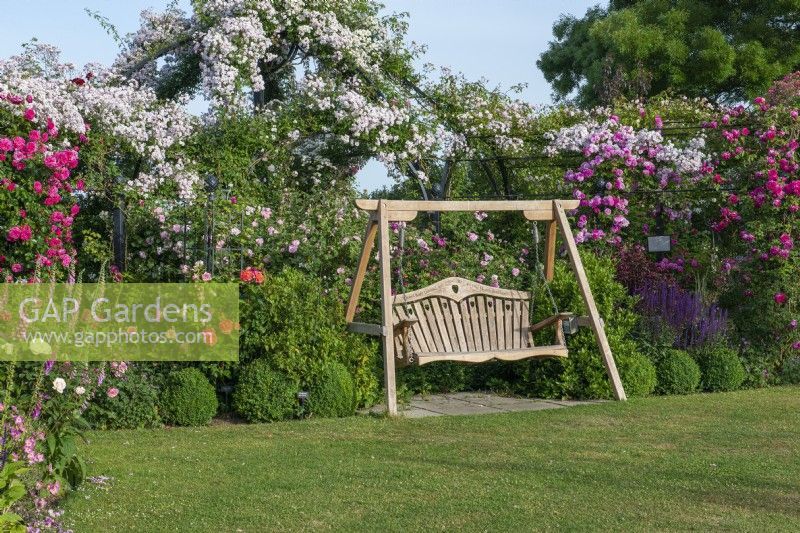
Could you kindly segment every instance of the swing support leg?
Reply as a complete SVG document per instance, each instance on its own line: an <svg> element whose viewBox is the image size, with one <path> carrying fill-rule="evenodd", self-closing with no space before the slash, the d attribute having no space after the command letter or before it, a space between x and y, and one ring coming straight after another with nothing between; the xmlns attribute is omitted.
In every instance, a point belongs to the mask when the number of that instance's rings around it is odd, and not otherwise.
<svg viewBox="0 0 800 533"><path fill-rule="evenodd" d="M385 199L379 202L378 213L379 238L380 250L380 262L382 301L383 350L384 368L384 380L386 411L388 415L395 417L398 413L397 406L395 372L394 333L392 324L393 318L391 286L390 248L389 233L389 212Z"/></svg>
<svg viewBox="0 0 800 533"><path fill-rule="evenodd" d="M547 228L547 234L546 247L544 271L545 277L547 281L552 281L554 276L556 249L557 225L556 220L548 221Z"/></svg>
<svg viewBox="0 0 800 533"><path fill-rule="evenodd" d="M345 319L347 323L352 322L355 316L359 299L369 260L371 254L373 249L377 232L377 224L374 220L370 219L367 224L362 251L356 273L353 277L353 281Z"/></svg>
<svg viewBox="0 0 800 533"><path fill-rule="evenodd" d="M600 349L613 393L616 400L623 400L627 399L599 314L586 275L573 235L572 231L563 208L559 201L553 201L554 217L563 235L572 267L577 279L578 285L588 311L589 321Z"/></svg>

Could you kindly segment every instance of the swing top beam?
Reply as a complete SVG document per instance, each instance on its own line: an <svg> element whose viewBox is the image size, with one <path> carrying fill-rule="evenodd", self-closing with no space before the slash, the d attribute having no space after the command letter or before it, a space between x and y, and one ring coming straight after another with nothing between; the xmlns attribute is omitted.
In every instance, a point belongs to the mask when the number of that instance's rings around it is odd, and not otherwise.
<svg viewBox="0 0 800 533"><path fill-rule="evenodd" d="M469 212L482 211L486 212L509 211L521 211L527 220L536 221L550 221L555 220L553 200L515 200L447 201L383 200L388 212L388 220L395 221L411 221L417 216L418 212ZM356 199L356 206L370 213L373 217L377 218L380 200ZM579 207L579 200L560 200L561 207L566 210L573 210Z"/></svg>

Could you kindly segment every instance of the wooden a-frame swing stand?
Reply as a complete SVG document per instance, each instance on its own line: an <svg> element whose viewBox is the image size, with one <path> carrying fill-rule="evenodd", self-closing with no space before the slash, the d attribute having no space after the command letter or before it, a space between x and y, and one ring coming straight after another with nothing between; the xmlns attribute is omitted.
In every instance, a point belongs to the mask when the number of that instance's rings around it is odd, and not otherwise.
<svg viewBox="0 0 800 533"><path fill-rule="evenodd" d="M575 318L579 324L591 327L601 352L614 397L624 401L626 397L616 366L565 211L579 207L576 200L486 201L419 201L358 199L355 204L370 215L359 263L354 277L345 319L351 331L382 337L386 409L389 415L397 415L395 371L396 362L421 364L444 360L469 362L554 357L567 357L568 353L561 324L571 317L571 313L558 313L536 324L530 325L529 293L489 287L461 278L449 278L410 293L392 296L391 285L389 221L412 221L419 212L462 212L521 211L526 220L547 222L547 240L544 262L544 278L553 280L557 230L560 231L589 316ZM378 236L381 280L381 325L354 322L361 289L371 254ZM534 346L532 333L555 325L555 344L546 346Z"/></svg>

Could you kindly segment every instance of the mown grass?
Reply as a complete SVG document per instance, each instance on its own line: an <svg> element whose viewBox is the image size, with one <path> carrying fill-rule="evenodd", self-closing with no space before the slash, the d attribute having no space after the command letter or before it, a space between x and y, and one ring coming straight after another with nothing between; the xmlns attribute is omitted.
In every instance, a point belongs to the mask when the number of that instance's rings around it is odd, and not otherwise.
<svg viewBox="0 0 800 533"><path fill-rule="evenodd" d="M93 433L87 451L92 458L90 473L113 476L110 488L86 487L65 501L67 523L81 531L144 531L403 530L691 530L726 529L759 531L800 530L800 388L787 387L722 394L653 398L537 412L408 420L390 420L365 417L258 425L226 425L203 428Z"/></svg>

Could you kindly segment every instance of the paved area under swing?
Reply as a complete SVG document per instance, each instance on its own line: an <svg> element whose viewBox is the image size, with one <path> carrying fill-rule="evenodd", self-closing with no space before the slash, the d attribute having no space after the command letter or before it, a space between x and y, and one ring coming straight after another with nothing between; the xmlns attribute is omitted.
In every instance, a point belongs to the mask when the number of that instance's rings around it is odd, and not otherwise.
<svg viewBox="0 0 800 533"><path fill-rule="evenodd" d="M408 404L398 406L401 416L409 418L419 418L432 416L455 415L471 415L526 411L535 411L601 403L605 400L595 400L583 401L536 399L501 396L496 394L476 392L460 392L458 393L422 395L414 396ZM363 413L383 414L385 410L384 405L376 405Z"/></svg>

